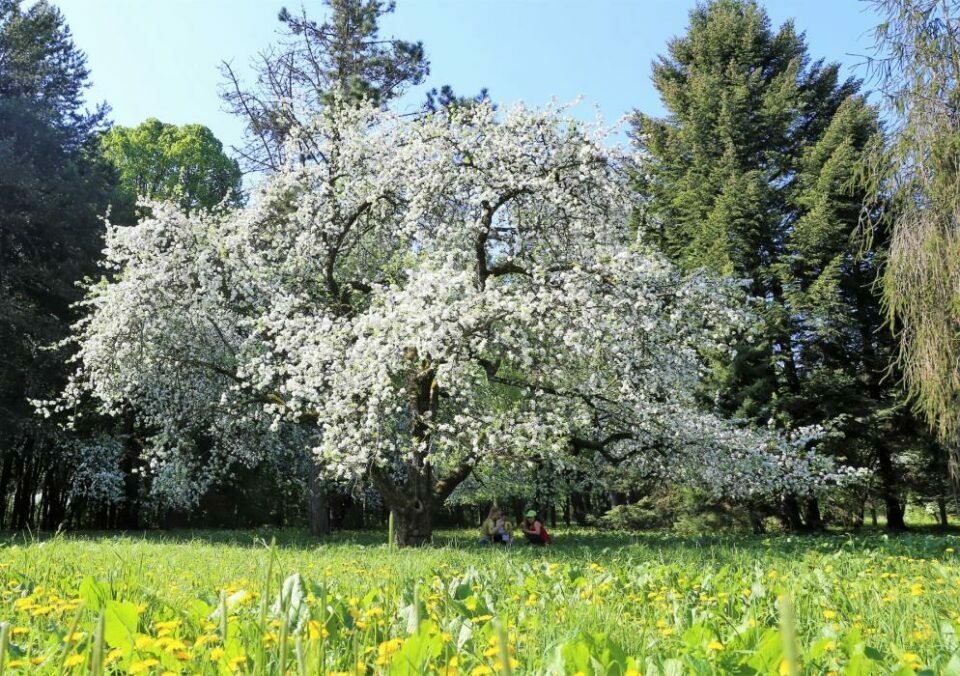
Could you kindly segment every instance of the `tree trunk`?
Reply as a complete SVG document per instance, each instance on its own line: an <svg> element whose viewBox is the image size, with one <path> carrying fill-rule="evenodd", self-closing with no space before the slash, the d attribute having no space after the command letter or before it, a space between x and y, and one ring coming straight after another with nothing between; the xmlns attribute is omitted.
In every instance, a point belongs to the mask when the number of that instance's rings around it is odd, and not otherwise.
<svg viewBox="0 0 960 676"><path fill-rule="evenodd" d="M785 495L782 500L782 516L787 529L794 532L800 532L805 529L801 514L799 502L795 495Z"/></svg>
<svg viewBox="0 0 960 676"><path fill-rule="evenodd" d="M940 517L940 526L945 529L947 528L949 524L946 499L944 495L940 495L937 499L938 508Z"/></svg>
<svg viewBox="0 0 960 676"><path fill-rule="evenodd" d="M573 492L570 497L572 511L574 520L578 526L584 526L586 523L586 519L587 507L584 495L580 492Z"/></svg>
<svg viewBox="0 0 960 676"><path fill-rule="evenodd" d="M819 506L818 499L811 497L806 500L805 507L805 524L807 529L818 531L823 530L824 526Z"/></svg>
<svg viewBox="0 0 960 676"><path fill-rule="evenodd" d="M887 519L887 529L893 531L902 531L907 529L904 519L904 508L901 502L898 487L898 483L889 449L883 443L878 443L876 450L876 455L878 463L878 471L881 482L881 496L885 504Z"/></svg>
<svg viewBox="0 0 960 676"><path fill-rule="evenodd" d="M7 488L12 470L14 453L9 448L4 457L2 471L0 471L0 531L4 529L7 504L8 504Z"/></svg>
<svg viewBox="0 0 960 676"><path fill-rule="evenodd" d="M309 520L309 531L311 535L316 536L327 535L330 531L330 525L327 494L325 488L320 480L316 470L310 472Z"/></svg>
<svg viewBox="0 0 960 676"><path fill-rule="evenodd" d="M18 461L16 491L14 496L13 505L12 526L13 530L22 530L28 525L30 514L30 495L34 489L32 481L32 464L29 459L22 457ZM25 448L24 452L32 452L31 448Z"/></svg>
<svg viewBox="0 0 960 676"><path fill-rule="evenodd" d="M395 542L398 547L422 546L429 543L432 538L432 519L431 510L421 505L418 509L409 505L405 507L392 509L394 516Z"/></svg>
<svg viewBox="0 0 960 676"><path fill-rule="evenodd" d="M124 442L124 453L121 464L124 477L124 501L117 520L121 529L137 530L140 526L140 486L139 473L141 462L140 446L135 436L136 429L133 413L128 411L124 420L126 438Z"/></svg>

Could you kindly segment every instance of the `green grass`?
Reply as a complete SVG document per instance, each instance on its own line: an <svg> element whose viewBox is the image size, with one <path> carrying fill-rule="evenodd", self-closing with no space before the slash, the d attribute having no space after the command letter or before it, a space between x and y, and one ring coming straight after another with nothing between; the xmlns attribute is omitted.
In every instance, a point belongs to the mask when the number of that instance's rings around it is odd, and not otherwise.
<svg viewBox="0 0 960 676"><path fill-rule="evenodd" d="M291 674L548 673L791 673L790 647L795 644L801 673L960 673L960 574L960 536L920 532L891 539L882 535L797 537L613 535L559 529L556 545L547 549L480 547L469 531L438 533L435 547L396 551L384 546L385 533L347 533L319 542L292 531L172 533L142 536L76 535L39 540L12 536L0 544L0 619L8 624L3 673L232 673ZM796 620L784 622L782 596L788 595Z"/></svg>

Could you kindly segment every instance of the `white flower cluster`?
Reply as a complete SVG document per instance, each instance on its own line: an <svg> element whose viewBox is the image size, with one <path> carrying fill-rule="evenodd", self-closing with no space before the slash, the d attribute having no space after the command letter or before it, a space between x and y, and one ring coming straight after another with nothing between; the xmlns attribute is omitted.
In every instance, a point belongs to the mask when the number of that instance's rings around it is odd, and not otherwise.
<svg viewBox="0 0 960 676"><path fill-rule="evenodd" d="M295 422L312 431L303 436L328 474L343 478L365 477L372 468L429 467L434 480L457 468L494 459L550 458L557 468L588 454L617 462L649 462L674 477L736 494L810 487L839 480L830 464L769 434L740 429L697 410L692 393L700 375L699 348L722 349L729 333L746 325L734 286L704 277L683 277L631 230L622 163L606 147L602 130L564 119L556 108L537 112L520 107L501 115L484 104L407 121L376 109L335 106L294 135L302 161L263 181L252 206L229 214L184 216L169 205L153 204L152 216L135 227L108 229L106 261L114 277L89 288L86 319L77 326L77 371L61 407L90 393L109 414L131 405L154 435L158 462L175 455L183 429L208 436L221 453L244 455L266 429ZM166 482L183 474L175 462L161 474Z"/></svg>
<svg viewBox="0 0 960 676"><path fill-rule="evenodd" d="M123 444L117 437L103 435L91 438L81 439L66 437L61 440L60 445L65 467L71 468L68 496L70 500L82 499L91 503L104 504L118 504L124 501L124 485L125 477L121 467L121 461L124 453Z"/></svg>

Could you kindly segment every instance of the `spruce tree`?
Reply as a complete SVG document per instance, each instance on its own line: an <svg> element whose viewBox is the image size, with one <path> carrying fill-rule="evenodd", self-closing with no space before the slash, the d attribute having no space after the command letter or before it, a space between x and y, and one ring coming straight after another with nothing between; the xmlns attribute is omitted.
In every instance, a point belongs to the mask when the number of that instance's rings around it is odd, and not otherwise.
<svg viewBox="0 0 960 676"><path fill-rule="evenodd" d="M752 342L741 345L734 359L717 359L708 395L728 414L788 428L826 422L845 435L847 442L826 442L826 449L843 455L847 461L877 466L891 527L902 526L902 499L889 441L891 427L905 428L908 417L889 383L882 383L890 348L889 336L883 332L879 301L872 284L877 272L877 250L863 251L856 236L864 192L855 180L866 149L880 131L876 111L865 103L856 80L840 80L839 65L811 59L804 38L789 22L774 30L765 11L753 0L714 0L692 10L688 32L670 42L668 52L653 64L653 79L669 114L661 120L637 113L632 136L645 157L635 185L645 201L639 216L655 229L654 243L682 266L742 279L756 303L760 326ZM792 528L820 526L819 505L808 498L804 514L799 496L784 496L783 515Z"/></svg>

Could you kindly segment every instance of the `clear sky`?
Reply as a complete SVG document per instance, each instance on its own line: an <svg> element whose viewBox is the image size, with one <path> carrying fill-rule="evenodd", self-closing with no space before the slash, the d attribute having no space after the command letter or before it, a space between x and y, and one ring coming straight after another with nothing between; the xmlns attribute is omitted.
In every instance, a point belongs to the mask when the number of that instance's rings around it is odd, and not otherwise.
<svg viewBox="0 0 960 676"><path fill-rule="evenodd" d="M506 105L521 100L530 105L542 105L554 97L563 102L584 96L578 114L594 118L597 106L609 123L635 108L654 115L663 111L650 79L650 63L665 50L668 39L684 32L693 0L397 0L397 11L383 22L382 35L423 42L431 63L430 88L450 83L459 94L473 94L487 86L493 100ZM132 126L151 116L176 124L197 122L209 126L227 146L238 143L242 124L220 109L218 63L227 59L242 71L257 53L276 39L278 9L286 3L293 10L300 0L54 0L64 13L79 47L87 53L93 85L88 98L110 103L114 122ZM791 18L806 33L812 56L843 63L847 74L864 76L863 57L869 50L875 15L864 0L768 0L765 4L775 26ZM422 90L407 95L400 108L414 109L423 99ZM320 0L304 0L309 13L319 16L324 9Z"/></svg>

